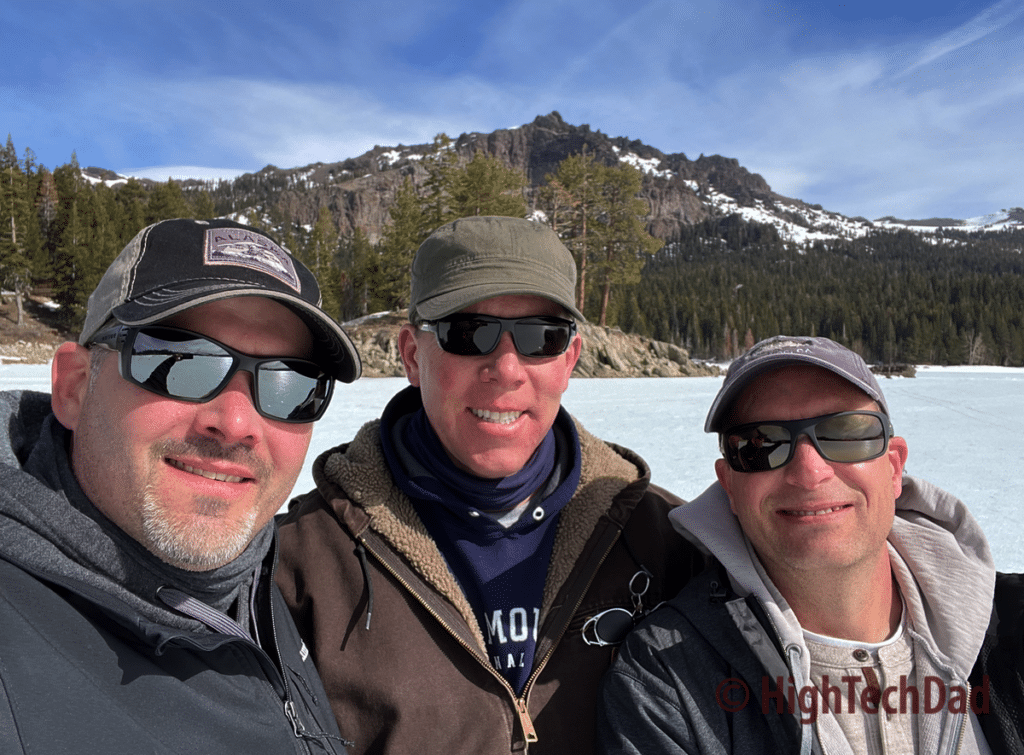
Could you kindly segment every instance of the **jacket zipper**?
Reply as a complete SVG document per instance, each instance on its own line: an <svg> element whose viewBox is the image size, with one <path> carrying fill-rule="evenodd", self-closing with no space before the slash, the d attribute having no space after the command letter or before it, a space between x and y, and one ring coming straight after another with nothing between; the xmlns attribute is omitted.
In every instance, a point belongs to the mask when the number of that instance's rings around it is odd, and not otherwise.
<svg viewBox="0 0 1024 755"><path fill-rule="evenodd" d="M960 731L955 751L955 755L960 755L966 734L966 728L969 723L969 717L971 713L970 705L971 695L971 686L969 682L965 680L967 706L967 710L959 719Z"/></svg>
<svg viewBox="0 0 1024 755"><path fill-rule="evenodd" d="M305 743L306 731L299 717L291 692L290 684L285 671L280 649L277 628L276 615L273 605L273 595L269 595L271 627L271 638L275 652L280 662L282 668L278 669L283 683L284 693L284 712L292 727L294 736ZM271 571L269 579L273 582L276 569L276 562ZM278 666L271 661L271 665ZM310 750L307 744L306 751Z"/></svg>
<svg viewBox="0 0 1024 755"><path fill-rule="evenodd" d="M517 696L514 690L504 677L500 675L486 659L481 657L474 646L463 639L440 614L431 607L389 561L390 552L378 553L364 536L357 536L360 541L408 592L416 598L420 603L442 626L452 637L471 653L510 694L517 712L527 745L538 741L538 736L528 709L528 699L532 686L550 658L583 600L598 571L603 564L619 536L619 529L612 528L612 536L585 585L578 593L566 620L553 639L550 647L525 684L522 697Z"/></svg>
<svg viewBox="0 0 1024 755"><path fill-rule="evenodd" d="M593 581L618 539L621 531L616 527L611 527L611 539L607 544L595 566L585 583L579 591L572 605L571 609L567 614L567 619L557 633L550 647L540 662L535 668L524 687L524 700L528 697L529 691L555 650L565 633L574 616L575 616Z"/></svg>
<svg viewBox="0 0 1024 755"><path fill-rule="evenodd" d="M489 671L492 675L510 694L515 703L515 707L527 742L533 742L537 741L536 731L525 705L525 701L521 701L516 695L514 690L504 677L497 673L487 660L481 657L474 645L466 641L436 610L432 608L390 562L388 558L390 554L377 552L365 537L360 535L359 540L378 560L387 570L441 625L447 632Z"/></svg>

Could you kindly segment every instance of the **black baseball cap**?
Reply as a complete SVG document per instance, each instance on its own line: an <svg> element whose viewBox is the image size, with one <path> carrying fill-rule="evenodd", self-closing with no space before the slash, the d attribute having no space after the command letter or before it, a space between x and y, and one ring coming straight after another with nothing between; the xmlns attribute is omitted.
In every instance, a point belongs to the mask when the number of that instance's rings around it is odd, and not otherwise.
<svg viewBox="0 0 1024 755"><path fill-rule="evenodd" d="M86 345L111 319L127 326L151 325L179 312L209 302L245 295L263 296L285 304L303 320L313 335L316 351L313 359L337 379L349 383L361 375L361 361L352 341L336 321L321 309L321 290L311 271L264 232L226 219L199 220L174 218L151 225L139 232L111 264L88 300L87 313L79 344Z"/></svg>

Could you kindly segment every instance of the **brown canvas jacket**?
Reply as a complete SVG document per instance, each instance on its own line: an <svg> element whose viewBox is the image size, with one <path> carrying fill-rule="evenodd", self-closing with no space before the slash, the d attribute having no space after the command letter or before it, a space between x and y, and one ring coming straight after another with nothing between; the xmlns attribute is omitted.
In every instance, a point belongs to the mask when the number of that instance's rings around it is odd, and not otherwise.
<svg viewBox="0 0 1024 755"><path fill-rule="evenodd" d="M350 753L381 755L481 755L528 752L532 755L586 755L594 751L594 718L599 681L614 657L615 648L586 645L581 632L586 619L610 607L632 608L629 583L641 563L655 576L644 601L648 608L675 595L704 565L696 550L672 530L666 513L682 500L649 483L649 468L634 452L601 441L578 426L583 460L578 491L561 514L546 585L534 670L520 698L487 659L482 632L468 602L405 494L395 486L381 450L378 419L364 426L353 441L322 454L314 464L315 490L295 500L280 525L281 555L277 578L301 633L310 646L344 737L353 742Z"/></svg>

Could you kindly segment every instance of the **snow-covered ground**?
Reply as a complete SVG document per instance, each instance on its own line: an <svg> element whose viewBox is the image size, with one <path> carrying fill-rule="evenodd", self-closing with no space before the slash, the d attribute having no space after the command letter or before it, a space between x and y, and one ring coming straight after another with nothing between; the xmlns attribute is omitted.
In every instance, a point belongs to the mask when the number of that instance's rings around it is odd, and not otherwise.
<svg viewBox="0 0 1024 755"><path fill-rule="evenodd" d="M1024 571L1024 445L1020 440L1024 423L1024 370L990 367L922 368L915 378L896 378L882 381L896 431L907 439L910 449L907 473L925 478L963 499L984 527L1001 571ZM719 378L573 379L562 403L594 434L639 452L653 468L653 481L688 499L695 497L714 479L713 461L718 456L715 437L702 432L704 417L723 380ZM311 466L315 453L349 440L362 424L377 417L389 398L407 384L403 378L362 379L350 385L339 385L327 414L315 427L310 453L295 490L300 493L312 487ZM0 365L0 389L49 389L49 371L46 365Z"/></svg>

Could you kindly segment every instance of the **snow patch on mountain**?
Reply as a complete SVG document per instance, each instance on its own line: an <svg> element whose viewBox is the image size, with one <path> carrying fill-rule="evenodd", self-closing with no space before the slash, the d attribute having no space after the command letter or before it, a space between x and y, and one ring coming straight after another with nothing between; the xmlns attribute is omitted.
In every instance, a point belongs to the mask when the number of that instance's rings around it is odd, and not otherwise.
<svg viewBox="0 0 1024 755"><path fill-rule="evenodd" d="M642 158L634 153L623 153L618 146L612 145L612 149L616 154L619 161L630 165L643 173L656 177L669 178L673 176L673 172L668 170L658 170L658 166L662 163L660 158Z"/></svg>

